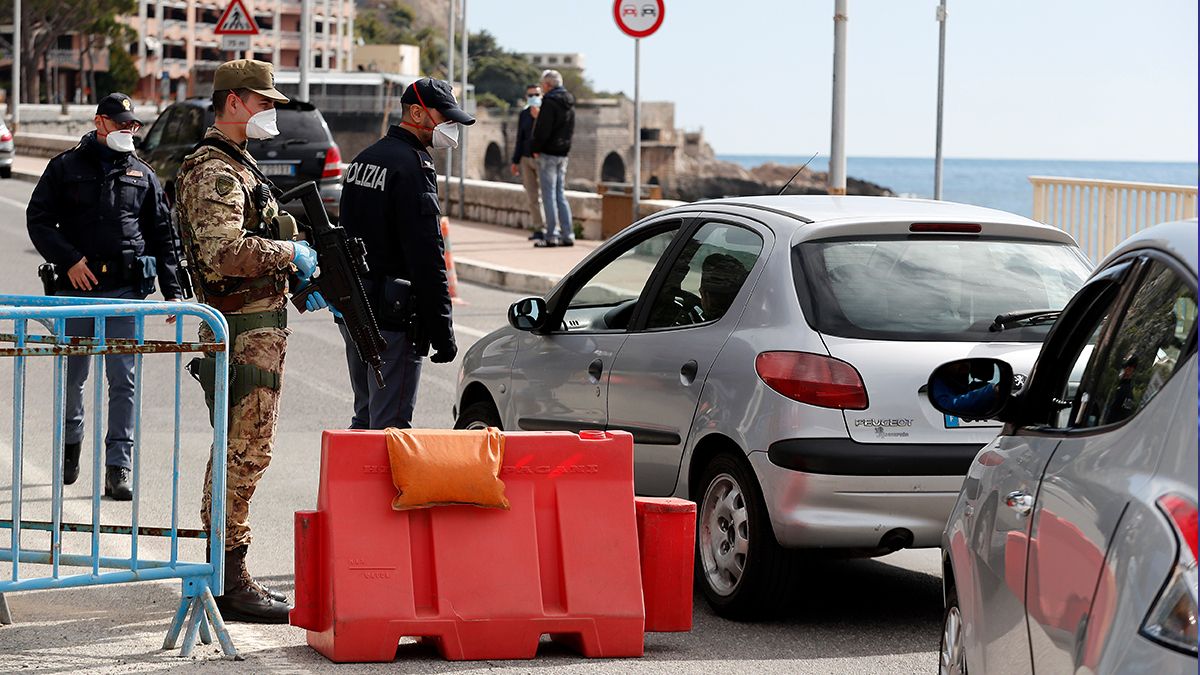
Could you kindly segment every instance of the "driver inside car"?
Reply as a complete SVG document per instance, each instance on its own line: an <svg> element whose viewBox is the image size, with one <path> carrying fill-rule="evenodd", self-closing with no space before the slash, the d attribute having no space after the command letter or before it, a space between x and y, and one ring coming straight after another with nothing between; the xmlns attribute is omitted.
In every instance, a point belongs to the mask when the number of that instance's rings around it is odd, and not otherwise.
<svg viewBox="0 0 1200 675"><path fill-rule="evenodd" d="M713 253L705 258L702 267L702 273L699 291L703 316L701 321L710 321L719 319L726 313L732 304L748 273L743 264L736 258L731 255L720 253Z"/></svg>

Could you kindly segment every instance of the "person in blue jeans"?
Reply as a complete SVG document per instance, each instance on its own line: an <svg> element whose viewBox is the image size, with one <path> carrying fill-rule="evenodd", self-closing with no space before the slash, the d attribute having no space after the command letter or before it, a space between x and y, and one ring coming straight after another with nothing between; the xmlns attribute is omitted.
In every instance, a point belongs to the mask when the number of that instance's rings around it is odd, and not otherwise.
<svg viewBox="0 0 1200 675"><path fill-rule="evenodd" d="M573 219L565 194L565 180L575 121L575 98L563 87L562 74L555 70L547 70L542 73L541 88L543 93L541 110L534 125L531 147L533 156L537 162L545 221L544 238L535 242L535 247L573 246L574 242Z"/></svg>

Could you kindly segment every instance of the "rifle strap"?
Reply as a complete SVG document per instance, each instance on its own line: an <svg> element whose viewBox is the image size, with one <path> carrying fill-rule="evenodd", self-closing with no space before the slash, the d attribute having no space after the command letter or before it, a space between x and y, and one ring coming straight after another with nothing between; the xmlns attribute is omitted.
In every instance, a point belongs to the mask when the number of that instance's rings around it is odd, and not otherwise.
<svg viewBox="0 0 1200 675"><path fill-rule="evenodd" d="M204 138L192 148L194 152L202 147L211 147L226 155L252 173L262 184L266 184L274 197L278 199L283 193L261 170L254 161L249 161L244 152L232 145L220 139L212 138Z"/></svg>

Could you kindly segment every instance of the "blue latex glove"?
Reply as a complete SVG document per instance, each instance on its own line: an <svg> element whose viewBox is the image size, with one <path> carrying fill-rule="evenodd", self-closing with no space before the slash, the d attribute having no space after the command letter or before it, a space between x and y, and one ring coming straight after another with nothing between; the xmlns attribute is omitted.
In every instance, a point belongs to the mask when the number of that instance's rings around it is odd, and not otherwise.
<svg viewBox="0 0 1200 675"><path fill-rule="evenodd" d="M330 308L327 302L319 291L316 291L305 298L306 309L311 312L317 311L323 309Z"/></svg>
<svg viewBox="0 0 1200 675"><path fill-rule="evenodd" d="M292 242L294 250L292 262L296 266L301 279L310 279L317 269L318 261L317 253L311 247L307 242L301 241Z"/></svg>
<svg viewBox="0 0 1200 675"><path fill-rule="evenodd" d="M338 319L344 319L344 318L341 312L337 310L331 303L328 307L329 311Z"/></svg>

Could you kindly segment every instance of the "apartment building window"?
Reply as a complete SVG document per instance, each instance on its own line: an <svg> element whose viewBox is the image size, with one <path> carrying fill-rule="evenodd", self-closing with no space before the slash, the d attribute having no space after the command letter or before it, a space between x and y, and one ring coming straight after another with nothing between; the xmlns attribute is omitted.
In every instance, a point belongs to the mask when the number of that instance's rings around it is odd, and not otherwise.
<svg viewBox="0 0 1200 675"><path fill-rule="evenodd" d="M558 58L555 56L550 56L547 60L548 64L552 65L556 65L558 62Z"/></svg>
<svg viewBox="0 0 1200 675"><path fill-rule="evenodd" d="M57 48L63 50L71 50L73 47L73 35L61 35L57 37L56 46Z"/></svg>
<svg viewBox="0 0 1200 675"><path fill-rule="evenodd" d="M323 21L319 20L315 22L315 34L323 34L325 25Z"/></svg>
<svg viewBox="0 0 1200 675"><path fill-rule="evenodd" d="M568 56L567 56L563 58L563 61L564 65L571 65L572 63L572 57Z"/></svg>
<svg viewBox="0 0 1200 675"><path fill-rule="evenodd" d="M270 15L259 15L255 16L255 20L260 30L273 30L274 26L274 17Z"/></svg>
<svg viewBox="0 0 1200 675"><path fill-rule="evenodd" d="M314 54L314 58L313 67L318 69L322 68L323 54L322 52L318 52Z"/></svg>
<svg viewBox="0 0 1200 675"><path fill-rule="evenodd" d="M157 14L157 6L156 2L148 0L148 1L144 3L146 6L146 14L147 18L152 19L156 18Z"/></svg>
<svg viewBox="0 0 1200 675"><path fill-rule="evenodd" d="M164 21L172 21L187 22L187 12L186 8L170 7L164 7Z"/></svg>
<svg viewBox="0 0 1200 675"><path fill-rule="evenodd" d="M197 19L199 23L215 25L218 21L220 17L220 12L215 9L203 9L200 15Z"/></svg>

